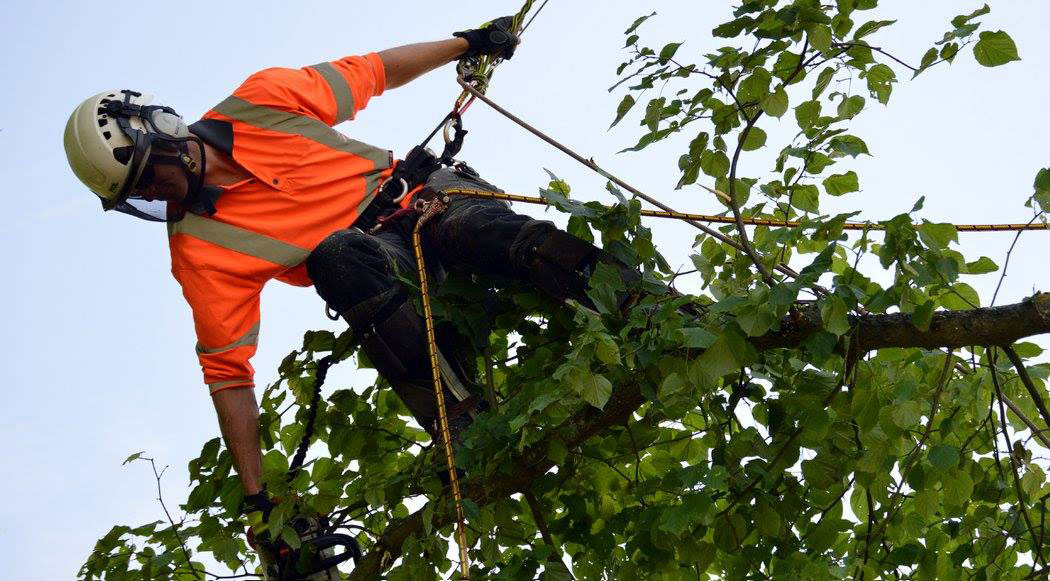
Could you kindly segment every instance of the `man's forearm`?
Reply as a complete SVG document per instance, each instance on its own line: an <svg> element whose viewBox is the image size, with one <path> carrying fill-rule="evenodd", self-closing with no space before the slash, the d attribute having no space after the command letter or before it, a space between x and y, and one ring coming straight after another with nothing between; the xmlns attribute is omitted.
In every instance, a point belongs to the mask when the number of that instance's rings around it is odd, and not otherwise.
<svg viewBox="0 0 1050 581"><path fill-rule="evenodd" d="M227 447L231 453L234 467L241 478L245 495L255 494L262 489L262 477L261 454L258 427L258 406L252 388L237 388L224 390L214 394L213 401L219 420L221 430Z"/></svg>
<svg viewBox="0 0 1050 581"><path fill-rule="evenodd" d="M454 38L449 40L412 44L385 50L378 53L383 62L386 74L386 88L395 88L405 84L423 74L457 59L465 53L469 47L468 42L462 38Z"/></svg>

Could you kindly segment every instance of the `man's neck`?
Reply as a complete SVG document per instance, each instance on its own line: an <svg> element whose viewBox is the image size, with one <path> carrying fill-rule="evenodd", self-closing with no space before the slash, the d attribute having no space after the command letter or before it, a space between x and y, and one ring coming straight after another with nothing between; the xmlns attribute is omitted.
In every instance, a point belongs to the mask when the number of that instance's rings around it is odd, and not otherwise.
<svg viewBox="0 0 1050 581"><path fill-rule="evenodd" d="M230 156L204 142L206 164L205 165L205 185L224 186L231 185L252 177L250 173L241 166Z"/></svg>

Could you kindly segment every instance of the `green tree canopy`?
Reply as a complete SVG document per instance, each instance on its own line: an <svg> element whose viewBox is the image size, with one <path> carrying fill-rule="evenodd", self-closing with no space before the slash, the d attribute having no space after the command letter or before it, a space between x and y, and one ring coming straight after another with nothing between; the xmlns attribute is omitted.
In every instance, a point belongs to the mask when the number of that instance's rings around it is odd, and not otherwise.
<svg viewBox="0 0 1050 581"><path fill-rule="evenodd" d="M621 314L613 296L625 286L613 269L598 268L591 281L595 312L504 281L452 277L438 290L437 319L457 329L499 405L468 429L456 459L463 468L471 561L476 578L879 578L883 577L1023 579L1047 574L1050 551L1043 543L1049 485L1030 448L1033 437L1046 448L1048 364L1024 365L1042 350L1023 338L1050 331L1050 297L1041 293L1013 306L991 307L960 275L1000 276L989 257L964 257L957 249L956 227L900 215L849 237L843 227L850 214L822 215L821 204L829 195L863 202L853 159L871 154L862 136L851 133L851 121L874 104L888 105L899 82L969 55L988 68L1020 59L1009 34L980 28L989 6L952 18L945 33L914 61L878 43L879 32L896 21L868 19L878 0L749 0L728 5L729 20L686 41L706 51L695 55L680 42L650 48L645 41L646 25L665 16L642 16L626 32L626 55L614 90L625 93L612 124L641 117L636 151L676 135L689 139L679 159L680 187L702 185L715 191L735 223L697 234L692 259L700 282L695 288L670 291L678 277L654 246L640 201L608 184L621 203L611 207L571 198L569 185L555 177L541 193L569 218L568 231L599 244L644 273L638 304ZM287 355L261 403L265 477L271 494L288 499L275 510L270 527L278 531L293 513L324 514L353 528L367 553L351 578L421 579L457 574L450 556L454 510L431 465L432 441L383 382L364 390L336 389L320 405L312 459L291 483L284 476L301 436L319 357L329 354L367 366L348 333L307 332L301 349ZM243 496L228 453L215 438L188 465L192 488L179 516L138 527L116 526L99 541L80 573L87 579L213 579L195 555L205 554L241 576L255 570L238 508ZM1036 221L1050 205L1050 170L1042 169L1027 205ZM778 151L774 166L763 174L743 175L740 160L762 148ZM774 125L798 130L787 144L769 142ZM798 225L744 227L750 218L796 221Z"/></svg>

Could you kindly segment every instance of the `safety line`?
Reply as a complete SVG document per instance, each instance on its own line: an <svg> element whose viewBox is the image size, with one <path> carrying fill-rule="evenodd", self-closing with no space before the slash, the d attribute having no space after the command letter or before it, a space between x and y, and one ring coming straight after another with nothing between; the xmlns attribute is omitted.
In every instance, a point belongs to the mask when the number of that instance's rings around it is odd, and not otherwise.
<svg viewBox="0 0 1050 581"><path fill-rule="evenodd" d="M432 218L445 210L445 206L441 200L435 199L425 203L422 213L413 230L412 239L420 284L432 378L438 411L439 425L458 523L458 541L460 556L461 579L469 579L469 567L465 527L465 516L459 482L455 462L442 384L429 292L428 281L421 242L421 228Z"/></svg>
<svg viewBox="0 0 1050 581"><path fill-rule="evenodd" d="M545 205L549 206L554 204L549 200L539 197L471 189L445 189L443 193L464 195L473 197L495 199ZM643 210L639 211L642 216L717 223L736 224L735 218L728 216L699 214L674 211ZM1029 223L1025 224L951 224L958 232L1012 231L1031 230L1048 230L1048 225L1044 223ZM743 221L746 225L776 227L795 227L809 225L799 221L744 217ZM884 223L846 222L841 225L844 230L884 231L888 226Z"/></svg>

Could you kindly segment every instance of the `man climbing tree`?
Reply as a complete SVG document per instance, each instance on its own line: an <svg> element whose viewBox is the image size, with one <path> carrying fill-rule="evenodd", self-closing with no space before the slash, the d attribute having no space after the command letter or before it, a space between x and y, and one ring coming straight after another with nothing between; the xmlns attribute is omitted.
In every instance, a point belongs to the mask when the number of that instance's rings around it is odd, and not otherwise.
<svg viewBox="0 0 1050 581"><path fill-rule="evenodd" d="M264 284L274 278L296 285L314 284L327 306L348 321L365 353L418 421L435 438L440 434L424 325L398 275L416 271L408 237L418 217L415 206L438 196L449 207L424 228L426 251L444 266L527 280L559 297L583 300L590 273L597 262L617 262L591 244L559 231L552 224L512 212L507 202L443 196L444 191L458 186L498 191L462 162L443 170L440 161L420 151L398 165L389 152L347 138L329 127L352 118L374 97L461 57L511 57L519 40L511 31L511 17L502 17L481 28L458 33L450 40L410 45L298 69L268 69L251 76L229 97L188 127L170 107L151 105L149 96L126 89L101 93L84 101L70 117L65 134L66 154L76 175L100 198L104 209L168 223L173 273L193 311L199 341L196 348L234 467L241 478L247 509L268 516L274 505L263 485L257 407L250 359L255 351L260 326L259 295ZM474 378L456 358L440 353L453 439L469 422L481 402Z"/></svg>
<svg viewBox="0 0 1050 581"><path fill-rule="evenodd" d="M468 355L441 362L453 403L458 379L469 393L474 376L465 366L481 365L493 413L479 414L461 434L456 460L465 472L461 505L469 524L458 563L448 558L452 525L462 518L431 462L434 434L426 351L393 341L420 334L409 232L415 217L378 220L375 234L334 226L310 243L273 235L261 241L239 221L233 231L195 227L217 221L241 187L283 195L324 181L286 160L285 172L256 173L248 160L266 136L305 150L331 137L284 104L300 92L268 92L250 82L179 139L174 133L151 166L154 181L202 172L193 148L221 151L217 120L232 126L232 156L250 175L229 175L217 200L207 190L174 206L190 210L171 226L173 249L205 244L236 252L237 267L288 265L291 280L313 281L329 306L351 324L348 333L309 332L279 368L279 380L263 395L259 425L264 454L256 486L243 488L230 469L258 456L212 439L188 468L193 489L183 507L187 520L115 528L100 540L81 573L87 578L207 577L193 550L250 576L240 512L242 497L264 483L286 502L270 507L269 530L285 539L297 515L327 515L331 525L355 531L365 551L350 577L430 578L468 569L471 576L505 578L954 578L1044 578L1050 569L1044 537L1049 488L1037 446L1050 449L1045 366L1024 364L1042 349L1021 339L1050 332L1050 296L1039 293L1018 304L992 307L959 277L997 271L991 258L966 259L954 247L960 233L1001 227L919 221L913 211L877 223L820 213L823 199L858 194L861 177L845 166L870 150L849 123L874 101L887 105L904 69L915 76L970 52L981 66L1000 66L1019 58L1006 32L979 30L988 6L955 17L933 46L912 61L873 39L894 21L865 17L877 0L750 0L740 3L689 58L681 42L647 47L642 16L626 32L628 57L616 73L629 83L613 124L626 119L649 89L636 149L681 137L680 185L719 200L721 214L708 216L642 209L644 195L582 155L575 157L602 174L620 203L610 207L569 197L568 184L553 178L541 200L569 214L568 236L492 204L449 199L449 209L423 230L431 265L451 267L438 292L435 317L469 339ZM314 116L324 124L348 116L381 84L373 71L395 69L380 54L331 65L363 68L366 82L339 97L327 68L259 73L311 80L329 107ZM646 219L687 219L701 230L691 256L699 283L691 296L672 292L679 277L655 249ZM357 344L395 389L336 390L326 401L310 404L326 360L348 358ZM417 199L441 201L452 190L496 191L462 166L428 175ZM391 193L381 215L402 216L404 186L378 153L360 166L358 182L388 183ZM771 172L744 172L741 160L764 146L781 118L794 136L779 149ZM255 316L239 316L220 341L202 337L202 362L219 360L253 329ZM1041 169L1027 198L1032 220L1003 229L1046 229L1050 169ZM289 462L308 425L314 425L322 452L287 480ZM483 237L488 248L458 246L459 227ZM367 159L371 149L338 140L335 148ZM364 224L382 198L352 215ZM282 116L270 125L258 108L275 108ZM607 255L578 241L599 237ZM244 381L236 370L213 381ZM220 296L199 282L199 296ZM215 395L242 392L225 383Z"/></svg>

